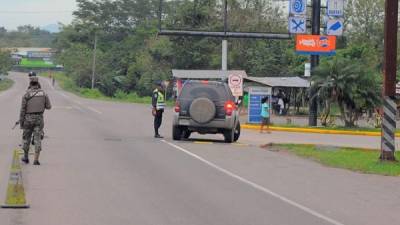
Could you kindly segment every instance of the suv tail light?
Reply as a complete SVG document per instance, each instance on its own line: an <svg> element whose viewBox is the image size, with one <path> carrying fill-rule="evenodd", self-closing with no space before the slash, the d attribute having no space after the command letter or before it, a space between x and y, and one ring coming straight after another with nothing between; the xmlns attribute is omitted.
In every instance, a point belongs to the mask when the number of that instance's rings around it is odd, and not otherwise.
<svg viewBox="0 0 400 225"><path fill-rule="evenodd" d="M233 112L236 108L236 106L234 102L232 101L227 101L224 106L225 112L227 116L231 116Z"/></svg>
<svg viewBox="0 0 400 225"><path fill-rule="evenodd" d="M179 113L181 109L179 102L176 102L175 104L174 111L177 113Z"/></svg>

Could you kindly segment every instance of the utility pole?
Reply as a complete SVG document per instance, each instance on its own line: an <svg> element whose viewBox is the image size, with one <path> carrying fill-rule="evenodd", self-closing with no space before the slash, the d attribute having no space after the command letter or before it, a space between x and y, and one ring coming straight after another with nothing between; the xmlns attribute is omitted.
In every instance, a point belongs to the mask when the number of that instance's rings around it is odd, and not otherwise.
<svg viewBox="0 0 400 225"><path fill-rule="evenodd" d="M316 89L311 86L309 95L310 99L309 106L309 126L317 126L318 118L318 104L316 94L317 94ZM320 35L320 18L321 4L321 0L312 0L312 34L315 35ZM319 56L317 55L311 55L311 73L313 72L315 68L319 65Z"/></svg>
<svg viewBox="0 0 400 225"><path fill-rule="evenodd" d="M384 111L382 125L381 154L380 159L384 161L395 161L395 140L396 120L397 106L394 100L396 93L397 46L398 15L398 0L386 0L385 5L385 24L384 55L384 78L383 97L384 101L383 110Z"/></svg>
<svg viewBox="0 0 400 225"><path fill-rule="evenodd" d="M93 53L92 70L91 85L91 89L94 89L95 87L95 80L96 64L96 59L97 45L97 41L98 37L97 36L97 32L95 32L94 37L94 49Z"/></svg>
<svg viewBox="0 0 400 225"><path fill-rule="evenodd" d="M222 41L222 70L224 71L228 70L228 42L225 37ZM227 23L227 17L228 5L227 0L225 0L224 3L224 33L226 36L228 24Z"/></svg>

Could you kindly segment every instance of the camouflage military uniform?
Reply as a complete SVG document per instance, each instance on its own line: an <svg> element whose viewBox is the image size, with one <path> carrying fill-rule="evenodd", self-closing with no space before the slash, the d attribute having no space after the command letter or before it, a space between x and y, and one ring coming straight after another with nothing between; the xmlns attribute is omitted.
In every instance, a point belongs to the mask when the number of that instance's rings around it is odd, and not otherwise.
<svg viewBox="0 0 400 225"><path fill-rule="evenodd" d="M41 136L43 133L44 122L43 115L45 109L51 109L51 104L49 99L47 95L44 91L40 89L40 85L37 78L31 79L30 88L29 88L24 96L23 95L20 113L20 125L23 130L23 144L24 156L23 161L29 164L28 154L33 135L33 140L35 144L35 160L34 164L40 165L38 160L41 149Z"/></svg>
<svg viewBox="0 0 400 225"><path fill-rule="evenodd" d="M37 114L26 114L23 124L22 128L23 130L23 150L27 152L29 151L30 144L33 136L33 143L35 143L35 152L39 153L41 150L41 137L43 133L43 129L44 125L43 115Z"/></svg>

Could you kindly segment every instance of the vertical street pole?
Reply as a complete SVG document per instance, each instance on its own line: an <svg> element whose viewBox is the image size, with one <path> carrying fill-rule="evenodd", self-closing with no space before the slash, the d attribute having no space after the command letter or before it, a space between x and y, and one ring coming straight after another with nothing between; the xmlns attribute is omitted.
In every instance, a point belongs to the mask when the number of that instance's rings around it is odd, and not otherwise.
<svg viewBox="0 0 400 225"><path fill-rule="evenodd" d="M226 40L222 40L222 70L224 71L228 70L227 66L228 62L226 61L228 61L227 57L228 59L227 53L228 55L228 41Z"/></svg>
<svg viewBox="0 0 400 225"><path fill-rule="evenodd" d="M310 95L309 110L309 126L317 126L318 110L318 104L316 94L316 89L312 87L311 86L309 97ZM312 0L312 34L315 35L319 35L320 33L320 18L321 0ZM311 73L313 72L315 68L319 65L319 56L317 55L311 55Z"/></svg>
<svg viewBox="0 0 400 225"><path fill-rule="evenodd" d="M224 71L228 70L228 42L225 37L225 39L222 40L222 70ZM228 7L227 0L225 0L224 3L224 32L226 36L227 30L227 25L228 27L227 20L227 13Z"/></svg>
<svg viewBox="0 0 400 225"><path fill-rule="evenodd" d="M94 89L95 85L95 80L96 60L97 44L97 34L95 31L94 46L93 57L92 66L92 70L91 85L91 89Z"/></svg>
<svg viewBox="0 0 400 225"><path fill-rule="evenodd" d="M380 160L395 161L395 140L396 120L397 106L394 100L396 92L397 49L398 14L398 0L386 0L385 5L385 24L384 55L384 78L383 97L384 101L383 110L382 130L381 147L381 153Z"/></svg>
<svg viewBox="0 0 400 225"><path fill-rule="evenodd" d="M163 0L160 0L159 2L159 6L158 19L159 21L158 28L160 32L162 28L162 16L163 4Z"/></svg>

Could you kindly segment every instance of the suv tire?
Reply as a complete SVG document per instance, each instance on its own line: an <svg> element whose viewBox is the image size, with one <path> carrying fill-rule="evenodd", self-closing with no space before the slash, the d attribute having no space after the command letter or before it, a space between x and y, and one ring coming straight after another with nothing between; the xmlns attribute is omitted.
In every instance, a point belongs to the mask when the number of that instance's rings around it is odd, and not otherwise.
<svg viewBox="0 0 400 225"><path fill-rule="evenodd" d="M224 134L223 132L224 138L226 143L230 143L234 142L234 129L228 129L224 130Z"/></svg>
<svg viewBox="0 0 400 225"><path fill-rule="evenodd" d="M173 134L173 140L181 140L182 136L182 131L181 127L177 126L173 126L172 132Z"/></svg>
<svg viewBox="0 0 400 225"><path fill-rule="evenodd" d="M193 101L190 106L189 112L192 119L198 123L203 124L210 122L215 117L216 111L216 107L214 103L210 99L206 98L198 98L194 100Z"/></svg>
<svg viewBox="0 0 400 225"><path fill-rule="evenodd" d="M188 130L187 130L183 132L183 137L186 139L188 139L191 135L192 132Z"/></svg>
<svg viewBox="0 0 400 225"><path fill-rule="evenodd" d="M240 136L241 130L241 126L239 121L238 124L237 123L236 128L234 132L234 142L238 141L238 140Z"/></svg>

